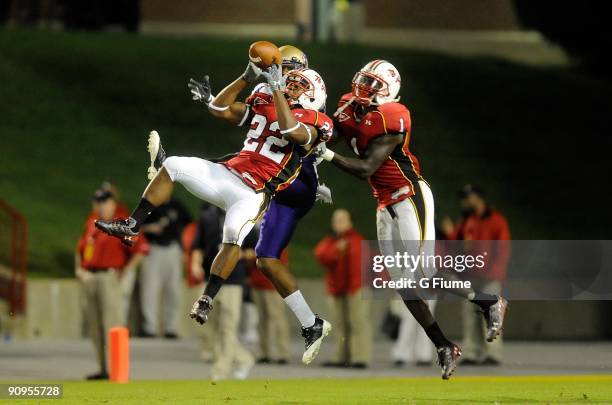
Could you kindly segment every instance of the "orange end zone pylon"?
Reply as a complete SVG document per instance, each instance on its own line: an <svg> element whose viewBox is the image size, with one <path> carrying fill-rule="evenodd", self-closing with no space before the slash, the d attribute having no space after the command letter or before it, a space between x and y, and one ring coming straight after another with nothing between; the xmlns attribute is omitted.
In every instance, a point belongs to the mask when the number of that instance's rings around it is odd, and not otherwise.
<svg viewBox="0 0 612 405"><path fill-rule="evenodd" d="M110 372L110 381L117 383L127 383L129 379L129 330L125 327L114 327L109 330Z"/></svg>

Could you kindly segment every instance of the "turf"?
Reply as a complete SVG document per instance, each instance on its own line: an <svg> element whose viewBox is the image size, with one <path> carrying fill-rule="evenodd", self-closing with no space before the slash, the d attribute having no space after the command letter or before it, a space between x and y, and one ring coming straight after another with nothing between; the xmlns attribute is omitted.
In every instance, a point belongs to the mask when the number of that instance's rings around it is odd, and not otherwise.
<svg viewBox="0 0 612 405"><path fill-rule="evenodd" d="M128 206L134 205L146 183L146 136L151 129L159 129L169 153L215 157L239 149L245 132L212 119L200 104L192 102L186 89L187 79L209 73L215 91L242 72L249 40L158 38L121 34L0 31L0 145L2 153L0 168L0 197L24 211L30 223L30 272L44 276L72 274L73 249L90 206L92 192L104 179L117 183ZM411 109L413 121L412 146L435 193L438 216L459 214L455 190L468 181L485 185L494 204L508 216L514 239L554 238L599 239L609 235L609 199L600 192L609 168L609 101L612 97L611 84L573 71L532 68L484 58L460 58L416 51L341 45L303 45L313 66L324 76L329 93L328 108L333 109L340 94L348 90L353 73L371 58L387 58L397 65L403 77L402 99ZM332 187L336 204L351 209L358 229L371 239L375 238L375 203L367 185L326 164L320 170L325 182ZM311 254L314 244L327 232L332 205L315 208L297 234L291 249L292 270L301 277L322 275ZM195 214L199 202L184 191L178 192ZM591 213L592 222L585 220L585 208Z"/></svg>
<svg viewBox="0 0 612 405"><path fill-rule="evenodd" d="M189 404L233 403L240 404L295 404L299 403L324 404L523 404L531 403L556 404L588 404L612 402L612 376L529 376L525 377L458 377L447 381L431 378L387 379L339 379L259 380L221 382L214 385L203 381L145 381L133 382L123 385L87 382L64 382L64 404L107 403L119 404L164 403ZM39 402L23 400L20 404L35 403Z"/></svg>

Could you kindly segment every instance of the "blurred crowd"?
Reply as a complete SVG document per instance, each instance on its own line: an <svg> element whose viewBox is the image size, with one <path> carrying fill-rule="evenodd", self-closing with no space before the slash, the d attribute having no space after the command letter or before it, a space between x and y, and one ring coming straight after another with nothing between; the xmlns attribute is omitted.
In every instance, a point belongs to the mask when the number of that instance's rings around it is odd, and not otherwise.
<svg viewBox="0 0 612 405"><path fill-rule="evenodd" d="M144 338L176 339L185 291L195 300L201 293L222 240L223 210L204 203L195 219L180 201L173 198L153 211L142 228L144 235L131 246L124 245L120 239L109 236L95 228L94 220L128 217L129 213L121 200L117 187L105 182L93 195L91 212L86 221L75 253L75 274L83 288L85 319L95 347L99 368L89 379L108 379L107 336L111 327L128 325L135 335ZM340 208L333 211L330 234L323 236L313 250L314 256L325 272L325 287L336 344L333 356L322 363L326 367L367 368L371 361L373 330L380 327L394 341L389 362L398 368L406 364L430 366L434 359L434 347L401 301L391 299L387 315L381 320L371 318L368 300L362 294L364 287L361 265L364 238L353 226L350 211ZM199 328L201 359L212 363L211 378L217 380L231 378L244 379L255 363L285 365L291 361L289 324L284 303L272 284L256 267L255 247L259 233L257 225L242 245L240 261L215 300L215 307L206 326ZM458 195L462 214L456 222L446 216L439 223L437 234L439 239L460 240L510 240L510 234L506 218L489 204L484 189L474 185L466 185ZM462 310L463 333L463 363L473 365L499 365L502 361L502 338L485 346L483 318L466 302ZM498 250L487 259L488 270L472 280L479 289L492 294L501 293L509 256L509 251ZM289 266L289 251L284 251L282 261ZM436 300L429 300L430 310L435 311ZM254 354L246 347L257 347Z"/></svg>

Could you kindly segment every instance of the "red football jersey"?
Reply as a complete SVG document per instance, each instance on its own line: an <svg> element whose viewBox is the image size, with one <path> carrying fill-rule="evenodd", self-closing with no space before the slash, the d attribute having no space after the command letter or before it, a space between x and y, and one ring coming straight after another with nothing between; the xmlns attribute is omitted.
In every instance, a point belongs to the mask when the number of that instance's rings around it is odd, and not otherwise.
<svg viewBox="0 0 612 405"><path fill-rule="evenodd" d="M282 137L277 119L275 107L268 95L255 93L247 98L248 110L242 123L250 121L250 127L243 148L237 156L223 163L242 178L244 182L258 192L265 192L272 195L289 186L298 175L301 168L301 158L311 153L312 149L306 151L304 147L292 143ZM292 108L293 112L297 121L314 126L317 130L317 138L313 145L330 137L333 130L333 121L326 115L317 111L298 108Z"/></svg>
<svg viewBox="0 0 612 405"><path fill-rule="evenodd" d="M353 105L348 106L336 119L336 124L338 131L357 155L363 155L372 139L389 134L404 134L404 142L396 147L387 159L368 180L378 201L380 208L393 204L414 195L414 183L422 179L418 159L410 152L409 147L411 128L411 120L409 110L400 103L393 102L380 105L375 110L369 111L359 122L356 117ZM349 93L344 95L339 102L339 106L344 105L353 95Z"/></svg>

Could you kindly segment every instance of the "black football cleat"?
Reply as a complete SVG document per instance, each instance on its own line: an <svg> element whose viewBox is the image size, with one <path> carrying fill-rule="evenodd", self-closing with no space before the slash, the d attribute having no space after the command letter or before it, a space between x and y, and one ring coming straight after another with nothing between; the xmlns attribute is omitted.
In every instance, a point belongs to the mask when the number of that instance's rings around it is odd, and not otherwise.
<svg viewBox="0 0 612 405"><path fill-rule="evenodd" d="M316 316L314 325L307 328L302 328L302 335L305 341L305 350L301 361L305 364L310 364L316 357L318 355L323 338L331 332L332 328L331 324L325 320L322 319L318 316Z"/></svg>
<svg viewBox="0 0 612 405"><path fill-rule="evenodd" d="M449 379L457 367L459 359L462 353L460 348L457 344L452 344L452 346L445 346L437 349L438 359L438 363L441 367L442 371L442 379L447 380Z"/></svg>
<svg viewBox="0 0 612 405"><path fill-rule="evenodd" d="M150 132L149 136L148 141L147 149L150 155L150 161L151 163L148 169L148 176L149 180L152 180L162 166L166 158L166 154L162 146L160 136L156 130Z"/></svg>
<svg viewBox="0 0 612 405"><path fill-rule="evenodd" d="M95 223L96 228L100 229L107 234L122 239L122 243L134 242L134 238L138 236L138 232L133 230L136 224L136 220L132 218L126 219L117 219L108 221L102 220L96 220Z"/></svg>
<svg viewBox="0 0 612 405"><path fill-rule="evenodd" d="M192 309L189 315L191 319L193 319L198 323L202 325L208 321L208 315L213 308L212 303L212 299L206 295L202 295L193 305Z"/></svg>
<svg viewBox="0 0 612 405"><path fill-rule="evenodd" d="M97 380L108 380L109 378L109 377L108 373L104 372L98 372L100 373L93 374L86 376L86 380L94 381Z"/></svg>
<svg viewBox="0 0 612 405"><path fill-rule="evenodd" d="M500 296L495 304L491 305L488 310L483 313L487 324L486 339L487 342L492 342L501 332L503 328L504 321L507 313L509 304L507 300Z"/></svg>

